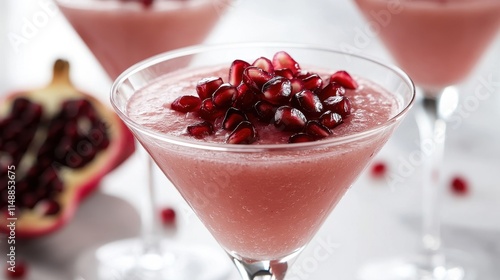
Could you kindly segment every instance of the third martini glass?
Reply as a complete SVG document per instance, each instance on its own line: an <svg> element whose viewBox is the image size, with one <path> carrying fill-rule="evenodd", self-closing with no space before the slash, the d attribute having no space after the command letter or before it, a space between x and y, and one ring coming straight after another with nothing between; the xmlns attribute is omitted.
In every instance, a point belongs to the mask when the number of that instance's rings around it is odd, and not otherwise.
<svg viewBox="0 0 500 280"><path fill-rule="evenodd" d="M412 0L393 1L383 0L355 0L356 4L370 23L379 26L378 32L381 39L400 66L407 71L420 89L422 94L421 104L422 108L417 117L423 151L430 154L424 163L423 178L423 233L422 237L423 253L421 257L414 261L396 267L382 266L378 270L375 265L370 271L378 275L367 276L367 279L382 279L436 279L462 279L470 277L460 264L453 264L452 259L458 257L450 254L445 258L441 245L439 208L440 174L446 129L445 118L452 113L456 104L456 90L454 85L464 80L498 33L500 22L500 1L494 0ZM429 151L429 142L433 148Z"/></svg>
<svg viewBox="0 0 500 280"><path fill-rule="evenodd" d="M388 139L413 102L414 90L411 80L401 71L369 59L328 49L301 45L257 44L192 47L159 55L134 66L119 77L112 86L111 99L114 108L148 152L234 262L244 280L259 279L284 279L289 264L311 239L349 187ZM201 75L220 76L227 82L227 70L220 70L222 65L228 66L236 59L252 61L261 56L269 57L286 50L304 69L345 70L355 76L360 83L360 87L352 101L361 103L353 106L352 119L346 120L332 137L314 142L287 144L260 144L242 145L198 140L175 131L182 131L187 117L168 113L168 104L180 94L196 95L195 86ZM264 122L260 141L275 134L264 135L267 127ZM378 113L371 113L376 106ZM182 64L187 60L189 65Z"/></svg>
<svg viewBox="0 0 500 280"><path fill-rule="evenodd" d="M173 49L202 42L215 25L229 4L227 0L157 0L153 1L129 0L56 0L58 7L101 64L111 79L115 79L124 70L137 62L153 55ZM131 239L116 241L102 246L95 251L92 250L83 255L77 264L77 273L86 279L160 279L166 277L170 279L218 279L228 271L219 266L219 270L213 269L214 264L219 264L217 257L208 250L203 251L201 247L194 248L183 247L167 242L161 242L157 223L158 215L155 210L151 159L145 155L148 164L145 182L148 186L148 200L140 209L142 224L142 239Z"/></svg>

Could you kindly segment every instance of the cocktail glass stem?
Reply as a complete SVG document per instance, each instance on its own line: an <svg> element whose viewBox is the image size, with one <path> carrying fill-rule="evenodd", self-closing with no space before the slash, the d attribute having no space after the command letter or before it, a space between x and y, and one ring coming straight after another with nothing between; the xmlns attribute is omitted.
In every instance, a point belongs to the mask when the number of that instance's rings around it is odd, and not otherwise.
<svg viewBox="0 0 500 280"><path fill-rule="evenodd" d="M440 216L441 188L441 168L443 161L446 133L446 116L453 111L453 104L447 104L443 96L455 89L451 87L435 91L423 90L423 96L421 100L421 107L416 116L417 123L419 128L421 149L422 153L425 157L422 173L422 247L426 264L431 270L444 264L444 256L441 251L441 220Z"/></svg>
<svg viewBox="0 0 500 280"><path fill-rule="evenodd" d="M284 280L285 275L288 267L288 261L253 261L255 262L246 261L231 257L243 280Z"/></svg>
<svg viewBox="0 0 500 280"><path fill-rule="evenodd" d="M145 254L160 254L160 240L161 236L158 225L161 223L156 212L157 208L157 203L155 199L156 195L155 190L153 168L154 168L154 164L148 153L144 150L140 144L136 141L138 149L139 148L146 166L145 175L145 185L144 201L139 210L142 225L141 232L143 244L142 253Z"/></svg>

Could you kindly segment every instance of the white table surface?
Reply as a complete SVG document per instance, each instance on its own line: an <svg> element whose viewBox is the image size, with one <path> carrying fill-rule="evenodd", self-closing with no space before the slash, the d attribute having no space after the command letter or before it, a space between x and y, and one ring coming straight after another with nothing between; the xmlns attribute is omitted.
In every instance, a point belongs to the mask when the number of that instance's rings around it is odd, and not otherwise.
<svg viewBox="0 0 500 280"><path fill-rule="evenodd" d="M462 123L449 129L442 175L447 181L456 174L464 175L470 182L471 194L461 198L445 190L442 203L443 231L445 245L471 252L478 251L483 266L477 269L481 280L500 280L500 40L497 39L469 79L460 85L462 106L473 97L474 89L481 84L481 80L491 78L489 97L462 117ZM344 198L309 245L298 258L291 272L290 279L359 279L357 273L362 265L371 261L410 254L418 248L420 208L419 164L412 173L405 176L403 182L391 186L385 181L376 181L366 175L361 176ZM367 26L350 1L338 0L294 1L237 0L208 39L209 43L264 40L312 43L359 51L385 61L391 61L378 40L367 30ZM88 248L122 238L133 237L139 234L140 220L136 211L142 206L139 198L144 178L140 157L134 156L103 180L99 191L83 203L76 216L64 229L50 236L23 242L18 253L30 263L29 279L42 280L72 279L73 266L78 257ZM62 57L69 59L72 65L72 78L78 87L99 97L107 103L110 83L102 69L59 12L49 13L49 20L16 48L9 39L14 34L20 34L25 22L41 11L46 12L41 5L48 2L49 10L55 8L46 0L1 0L0 8L0 94L6 94L11 90L40 86L50 78L51 65L55 58ZM169 186L160 189L160 204L173 207L178 210L179 218L178 232L173 239L209 246L219 250L217 244L173 189ZM393 172L399 172L412 153L418 151L418 136L413 115L410 114L377 158L386 161ZM319 259L313 253L329 243L336 245L327 248L328 257ZM228 280L239 280L234 268Z"/></svg>

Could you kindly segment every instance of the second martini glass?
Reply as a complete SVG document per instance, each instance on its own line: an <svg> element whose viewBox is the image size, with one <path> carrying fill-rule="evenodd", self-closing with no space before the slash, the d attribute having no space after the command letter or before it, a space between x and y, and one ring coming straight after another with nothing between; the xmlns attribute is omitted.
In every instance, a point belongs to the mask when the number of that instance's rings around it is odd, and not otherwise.
<svg viewBox="0 0 500 280"><path fill-rule="evenodd" d="M283 280L289 264L308 243L341 198L376 153L382 148L413 102L414 90L411 80L401 71L369 59L328 49L300 45L282 44L238 44L234 45L195 47L178 50L154 57L130 68L115 81L111 91L111 101L117 112L192 208L204 224L226 251L238 269L243 280L264 279ZM333 137L320 141L295 144L245 145L210 143L162 133L130 115L133 106L148 116L155 115L154 108L162 108L163 103L157 99L178 91L176 84L182 85L191 84L176 79L175 73L188 73L229 64L236 59L251 61L260 56L270 57L278 51L287 51L302 65L314 66L314 69L343 69L358 77L377 82L397 103L395 110L389 113L389 118L360 132ZM147 94L149 102L132 103L135 94L146 88L153 90ZM181 63L186 60L191 62L188 66ZM156 124L160 128L164 119ZM172 93L164 88L174 88ZM162 80L162 85L155 85Z"/></svg>
<svg viewBox="0 0 500 280"><path fill-rule="evenodd" d="M454 85L464 80L469 74L499 31L500 21L500 1L492 0L456 0L448 1L432 0L406 0L393 2L385 0L354 0L370 24L376 24L381 39L400 66L408 72L419 88L422 95L420 102L421 107L417 115L423 155L428 155L424 163L422 184L423 188L422 237L423 253L415 258L404 263L394 262L372 264L363 269L362 279L471 279L474 274L464 268L474 266L458 255L448 252L446 255L442 249L440 213L439 209L441 186L440 173L445 142L446 126L446 119L456 107L457 91Z"/></svg>
<svg viewBox="0 0 500 280"><path fill-rule="evenodd" d="M111 79L115 78L128 67L150 56L173 49L202 42L215 25L229 3L225 0L191 0L187 1L171 0L144 1L138 0L125 1L120 0L55 0L58 7L101 64ZM76 264L76 274L86 279L190 279L220 279L227 274L228 269L222 265L216 253L205 247L181 246L162 240L158 224L158 214L154 204L153 164L148 155L143 151L143 157L147 163L144 183L148 187L144 193L146 201L140 209L142 224L142 238L138 238L115 241L85 253Z"/></svg>

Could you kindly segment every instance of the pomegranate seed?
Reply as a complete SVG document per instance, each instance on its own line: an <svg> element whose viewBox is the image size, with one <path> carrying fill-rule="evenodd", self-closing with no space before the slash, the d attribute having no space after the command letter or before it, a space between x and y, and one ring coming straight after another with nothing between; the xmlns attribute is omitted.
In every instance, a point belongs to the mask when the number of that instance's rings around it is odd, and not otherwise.
<svg viewBox="0 0 500 280"><path fill-rule="evenodd" d="M35 194L27 193L21 197L21 202L24 207L29 208L31 209L35 207L35 206L39 200L37 196Z"/></svg>
<svg viewBox="0 0 500 280"><path fill-rule="evenodd" d="M145 7L149 7L153 4L154 0L140 0L141 2L144 6Z"/></svg>
<svg viewBox="0 0 500 280"><path fill-rule="evenodd" d="M262 88L263 99L271 103L276 105L285 104L289 102L291 98L291 84L289 80L280 76L276 76L264 84Z"/></svg>
<svg viewBox="0 0 500 280"><path fill-rule="evenodd" d="M86 115L91 109L91 105L87 100L80 99L76 100L68 100L62 103L62 110L63 118L67 120L69 120Z"/></svg>
<svg viewBox="0 0 500 280"><path fill-rule="evenodd" d="M227 108L232 105L233 102L238 94L237 89L232 85L228 83L224 83L226 84L223 84L213 93L212 97L212 101L214 105L218 108Z"/></svg>
<svg viewBox="0 0 500 280"><path fill-rule="evenodd" d="M303 113L299 110L295 108L288 106L280 106L276 111L274 118L274 123L276 127L280 130L290 131L294 132L301 131L305 126L307 120Z"/></svg>
<svg viewBox="0 0 500 280"><path fill-rule="evenodd" d="M294 75L298 74L301 70L299 65L288 53L284 51L281 51L276 53L273 57L272 62L275 69L279 69L286 68L290 70L291 70Z"/></svg>
<svg viewBox="0 0 500 280"><path fill-rule="evenodd" d="M318 91L318 96L322 102L323 101L329 97L338 96L344 96L345 92L345 89L339 84L335 82L330 82L329 84L325 86L322 90Z"/></svg>
<svg viewBox="0 0 500 280"><path fill-rule="evenodd" d="M22 97L17 97L13 102L11 112L12 117L17 118L22 117L22 116L27 109L31 106L32 102L26 98Z"/></svg>
<svg viewBox="0 0 500 280"><path fill-rule="evenodd" d="M65 137L71 140L69 141L73 141L77 139L79 135L78 129L75 123L73 122L68 122L65 126L63 130L64 134L64 138Z"/></svg>
<svg viewBox="0 0 500 280"><path fill-rule="evenodd" d="M10 264L7 264L5 275L7 279L20 279L24 278L27 273L28 269L27 268L27 263L21 260L16 259L16 262L15 267L10 266Z"/></svg>
<svg viewBox="0 0 500 280"><path fill-rule="evenodd" d="M288 79L291 80L294 78L294 74L293 73L290 69L284 68L275 70L274 71L275 76L280 76Z"/></svg>
<svg viewBox="0 0 500 280"><path fill-rule="evenodd" d="M199 97L186 95L185 96L181 96L174 100L171 104L171 108L176 111L184 113L197 111L200 107L201 103L201 101Z"/></svg>
<svg viewBox="0 0 500 280"><path fill-rule="evenodd" d="M187 127L187 133L192 136L199 139L203 138L206 136L213 134L213 128L212 124L206 121L203 121Z"/></svg>
<svg viewBox="0 0 500 280"><path fill-rule="evenodd" d="M40 171L40 169L36 166L32 166L28 171L26 175L27 178L37 178L37 176L41 174Z"/></svg>
<svg viewBox="0 0 500 280"><path fill-rule="evenodd" d="M257 134L253 125L248 121L243 121L236 127L226 139L226 143L231 144L249 144L253 143L256 139Z"/></svg>
<svg viewBox="0 0 500 280"><path fill-rule="evenodd" d="M9 154L13 156L20 152L20 148L18 144L15 140L13 140L6 142L3 146L3 150Z"/></svg>
<svg viewBox="0 0 500 280"><path fill-rule="evenodd" d="M304 70L300 70L299 72L295 74L295 77L302 80L307 77L314 73L310 73L310 72Z"/></svg>
<svg viewBox="0 0 500 280"><path fill-rule="evenodd" d="M319 75L317 74L311 74L302 79L304 86L305 89L311 90L313 91L322 87L323 83L323 81Z"/></svg>
<svg viewBox="0 0 500 280"><path fill-rule="evenodd" d="M241 111L235 108L229 108L226 113L222 126L225 130L231 131L235 129L240 123L244 121L248 121L248 119L246 115Z"/></svg>
<svg viewBox="0 0 500 280"><path fill-rule="evenodd" d="M61 120L56 120L58 119L54 120L50 123L47 133L47 138L54 139L54 138L58 138L63 134L65 122Z"/></svg>
<svg viewBox="0 0 500 280"><path fill-rule="evenodd" d="M321 115L319 119L320 123L329 128L332 129L334 128L343 122L342 116L337 113L331 112L332 111L327 111Z"/></svg>
<svg viewBox="0 0 500 280"><path fill-rule="evenodd" d="M452 178L451 183L451 188L452 192L458 195L466 195L469 191L469 185L466 179L460 176L455 176L457 177Z"/></svg>
<svg viewBox="0 0 500 280"><path fill-rule="evenodd" d="M265 71L270 74L273 74L274 72L274 68L272 62L268 59L264 57L260 57L253 62L252 65L253 66L257 67Z"/></svg>
<svg viewBox="0 0 500 280"><path fill-rule="evenodd" d="M298 108L304 111L304 112L315 113L319 113L323 110L323 106L320 100L316 94L309 90L303 90L295 94L293 101L297 104Z"/></svg>
<svg viewBox="0 0 500 280"><path fill-rule="evenodd" d="M161 217L161 219L164 225L172 225L175 223L176 219L176 213L174 209L167 207L168 208L163 208L160 213Z"/></svg>
<svg viewBox="0 0 500 280"><path fill-rule="evenodd" d="M243 77L243 73L245 69L249 67L251 65L247 62L242 60L236 60L232 62L232 63L229 70L229 80L228 78L229 83L235 86L239 85L242 81Z"/></svg>
<svg viewBox="0 0 500 280"><path fill-rule="evenodd" d="M222 78L218 77L209 77L201 80L197 83L196 88L197 93L201 101L207 98L211 98L213 94L223 83L223 82Z"/></svg>
<svg viewBox="0 0 500 280"><path fill-rule="evenodd" d="M37 104L32 104L28 109L24 111L20 118L25 124L30 124L34 123L37 124L41 117L43 112L43 109L41 105Z"/></svg>
<svg viewBox="0 0 500 280"><path fill-rule="evenodd" d="M345 71L337 71L337 72L331 75L330 78L329 82L336 82L340 84L342 86L347 89L356 89L358 86L357 82L350 76L350 74Z"/></svg>
<svg viewBox="0 0 500 280"><path fill-rule="evenodd" d="M132 1L136 1L140 3L145 7L143 8L148 8L153 4L154 0L121 0L119 1L125 2Z"/></svg>
<svg viewBox="0 0 500 280"><path fill-rule="evenodd" d="M224 111L220 110L219 109L215 107L211 98L206 98L208 99L203 100L200 106L199 113L201 117L205 120L212 121L219 117L223 116L224 115Z"/></svg>
<svg viewBox="0 0 500 280"><path fill-rule="evenodd" d="M237 92L238 92L233 103L233 106L240 109L244 110L248 110L249 107L250 109L254 103L255 105L255 100L256 98L254 93L249 88L246 84L242 83L237 87Z"/></svg>
<svg viewBox="0 0 500 280"><path fill-rule="evenodd" d="M297 78L292 78L294 79L291 79L292 92L292 96L301 91L305 89L304 83L301 79Z"/></svg>
<svg viewBox="0 0 500 280"><path fill-rule="evenodd" d="M350 102L348 98L344 96L335 96L327 98L323 102L324 108L333 112L340 114L343 118L350 114L351 112L351 106Z"/></svg>
<svg viewBox="0 0 500 280"><path fill-rule="evenodd" d="M60 204L54 200L47 200L39 202L40 206L37 205L37 208L40 207L40 211L43 215L52 216L50 215L55 215L59 213L61 209ZM43 194L45 195L40 195L43 196L43 197L47 195L47 193Z"/></svg>
<svg viewBox="0 0 500 280"><path fill-rule="evenodd" d="M264 122L269 123L274 118L276 110L276 107L270 103L265 101L259 101L255 103L254 108L256 114L258 119Z"/></svg>
<svg viewBox="0 0 500 280"><path fill-rule="evenodd" d="M104 138L99 142L98 146L95 147L100 150L106 149L109 146L110 142L109 138L106 137Z"/></svg>
<svg viewBox="0 0 500 280"><path fill-rule="evenodd" d="M3 131L4 131L9 124L13 121L13 118L11 117L7 117L5 118L0 120L0 130Z"/></svg>
<svg viewBox="0 0 500 280"><path fill-rule="evenodd" d="M323 138L327 137L332 134L332 131L327 127L323 125L319 122L315 120L311 120L313 121L309 121L306 123L305 132L310 135L319 138Z"/></svg>
<svg viewBox="0 0 500 280"><path fill-rule="evenodd" d="M47 168L43 174L42 173L41 179L40 179L42 183L49 182L53 180L58 178L58 174L57 173L54 169L50 168L48 170Z"/></svg>
<svg viewBox="0 0 500 280"><path fill-rule="evenodd" d="M20 121L15 120L10 123L9 124L2 133L3 134L2 137L4 141L13 140L13 139L18 137L22 131L24 126L23 125Z"/></svg>
<svg viewBox="0 0 500 280"><path fill-rule="evenodd" d="M387 172L387 167L385 163L380 161L381 162L376 162L372 164L371 168L371 172L372 177L377 178L379 178L385 176Z"/></svg>
<svg viewBox="0 0 500 280"><path fill-rule="evenodd" d="M77 116L83 117L87 115L90 110L93 110L93 106L92 105L89 101L84 99L79 99L81 100L76 101L75 105L77 112Z"/></svg>
<svg viewBox="0 0 500 280"><path fill-rule="evenodd" d="M315 140L314 137L305 133L298 133L291 135L289 138L288 143L298 143L311 142Z"/></svg>
<svg viewBox="0 0 500 280"><path fill-rule="evenodd" d="M251 66L246 68L243 72L243 82L251 89L256 90L254 91L259 92L262 90L262 86L272 78L272 75L261 69L256 67Z"/></svg>
<svg viewBox="0 0 500 280"><path fill-rule="evenodd" d="M16 192L23 193L28 191L30 186L26 180L20 180L16 185ZM8 183L6 182L5 182L6 184Z"/></svg>

